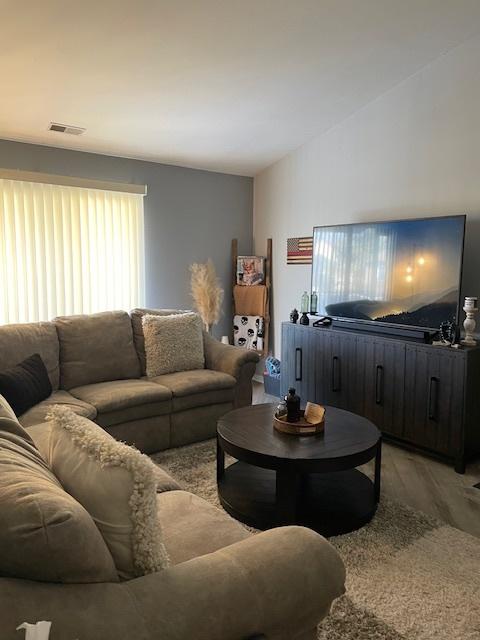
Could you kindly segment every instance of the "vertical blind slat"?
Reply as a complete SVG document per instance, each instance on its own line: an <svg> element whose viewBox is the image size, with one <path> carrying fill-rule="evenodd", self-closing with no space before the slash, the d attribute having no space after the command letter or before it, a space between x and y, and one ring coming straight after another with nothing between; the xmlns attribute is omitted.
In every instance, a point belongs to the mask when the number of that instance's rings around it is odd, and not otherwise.
<svg viewBox="0 0 480 640"><path fill-rule="evenodd" d="M5 323L47 320L57 315L92 312L115 309L130 309L144 304L144 244L143 197L139 195L0 179L0 323Z"/></svg>

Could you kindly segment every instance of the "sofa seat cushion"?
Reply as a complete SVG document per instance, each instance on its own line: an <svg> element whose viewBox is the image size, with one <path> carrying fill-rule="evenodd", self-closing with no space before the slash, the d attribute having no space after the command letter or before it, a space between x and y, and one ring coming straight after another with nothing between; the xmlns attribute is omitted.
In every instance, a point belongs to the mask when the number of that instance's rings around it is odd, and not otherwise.
<svg viewBox="0 0 480 640"><path fill-rule="evenodd" d="M184 397L189 395L222 390L231 389L235 386L236 382L235 378L228 374L208 369L193 370L171 373L147 379L155 383L166 387L170 389L173 397Z"/></svg>
<svg viewBox="0 0 480 640"><path fill-rule="evenodd" d="M196 408L228 403L233 403L234 397L234 389L223 389L219 390L192 394L188 396L173 398L172 403L172 412L176 413Z"/></svg>
<svg viewBox="0 0 480 640"><path fill-rule="evenodd" d="M140 363L134 346L132 326L129 315L121 310L94 314L58 317L54 321L57 330L60 348L60 368L61 388L66 389L107 381L140 377Z"/></svg>
<svg viewBox="0 0 480 640"><path fill-rule="evenodd" d="M135 443L137 434L133 425L146 419L157 418L160 424L160 418L166 418L172 411L172 404L170 400L168 401L149 403L109 412L98 414L94 422L107 429L114 426L131 424L133 431L130 437L126 438L120 438L122 441Z"/></svg>
<svg viewBox="0 0 480 640"><path fill-rule="evenodd" d="M34 445L30 437L15 418L4 399L0 395L0 511L1 515L0 538L0 576L47 582L74 583L117 582L118 578L113 559L99 531L90 515L70 494L65 491Z"/></svg>
<svg viewBox="0 0 480 640"><path fill-rule="evenodd" d="M144 379L127 379L82 386L71 389L72 395L96 407L98 414L106 413L126 409L132 407L137 407L144 404L159 403L171 400L172 394L171 390L164 386Z"/></svg>
<svg viewBox="0 0 480 640"><path fill-rule="evenodd" d="M157 495L158 509L163 531L163 540L172 565L178 564L199 556L211 553L229 545L247 538L251 535L243 526L219 509L211 505L201 498L185 491L169 491Z"/></svg>
<svg viewBox="0 0 480 640"><path fill-rule="evenodd" d="M76 398L67 391L60 390L54 392L47 398L30 409L19 417L19 421L23 427L28 428L41 423L45 422L47 414L55 404L66 405L77 414L91 419L95 419L97 412L94 406Z"/></svg>
<svg viewBox="0 0 480 640"><path fill-rule="evenodd" d="M233 401L236 380L228 374L207 369L199 369L190 371L171 373L148 379L171 390L173 397L172 408L174 412L181 411L191 408Z"/></svg>

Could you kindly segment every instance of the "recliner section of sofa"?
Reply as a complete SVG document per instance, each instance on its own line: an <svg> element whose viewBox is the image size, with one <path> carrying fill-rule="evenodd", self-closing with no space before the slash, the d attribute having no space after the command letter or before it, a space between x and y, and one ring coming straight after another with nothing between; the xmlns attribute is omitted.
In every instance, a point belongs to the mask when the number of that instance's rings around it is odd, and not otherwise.
<svg viewBox="0 0 480 640"><path fill-rule="evenodd" d="M232 408L251 403L251 381L259 358L256 353L222 344L205 333L204 340L206 367L200 370L171 373L149 379L145 375L145 353L141 318L147 313L164 315L172 310L135 309L129 314L122 311L105 312L89 315L60 317L48 322L0 326L0 366L7 369L33 353L39 353L44 361L54 390L51 396L18 418L27 429L45 421L47 414L53 404L67 404L75 412L95 421L114 437L134 445L143 452L150 453L175 446L179 446L215 436L217 419Z"/></svg>
<svg viewBox="0 0 480 640"><path fill-rule="evenodd" d="M252 387L251 383L259 358L257 352L223 344L204 331L205 370L224 373L234 378L235 382L233 389L233 406L237 408L251 404L252 394ZM137 308L131 311L132 326L135 346L140 361L142 376L146 376L146 362L145 345L142 324L142 319L145 314L162 315L177 313L182 313L182 311Z"/></svg>
<svg viewBox="0 0 480 640"><path fill-rule="evenodd" d="M44 619L52 621L51 640L74 638L114 640L244 640L263 637L273 640L315 640L317 623L329 612L332 601L344 593L345 569L337 552L324 538L310 530L298 526L283 527L253 535L223 512L199 497L182 490L166 471L158 469L157 508L165 545L170 558L170 567L135 579L119 582L113 559L91 516L61 485L42 456L49 439L49 425L37 424L27 432L22 429L5 400L0 395L0 463L4 470L0 509L0 627L2 640L16 640L16 628L23 621L33 622Z"/></svg>

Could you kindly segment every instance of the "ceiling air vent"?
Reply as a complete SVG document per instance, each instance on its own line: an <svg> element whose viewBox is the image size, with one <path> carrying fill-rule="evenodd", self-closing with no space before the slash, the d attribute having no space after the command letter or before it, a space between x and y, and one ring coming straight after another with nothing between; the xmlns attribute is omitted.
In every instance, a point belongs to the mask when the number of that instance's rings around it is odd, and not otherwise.
<svg viewBox="0 0 480 640"><path fill-rule="evenodd" d="M57 123L51 122L48 128L51 131L53 131L73 135L79 135L83 134L86 130L85 128L74 126Z"/></svg>

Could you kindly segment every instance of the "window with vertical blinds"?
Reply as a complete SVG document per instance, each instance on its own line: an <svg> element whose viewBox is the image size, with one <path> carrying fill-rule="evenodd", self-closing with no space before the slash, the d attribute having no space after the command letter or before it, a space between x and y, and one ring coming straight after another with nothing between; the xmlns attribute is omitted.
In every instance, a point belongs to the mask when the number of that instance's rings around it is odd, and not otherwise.
<svg viewBox="0 0 480 640"><path fill-rule="evenodd" d="M143 196L137 194L6 179L0 179L0 323L8 323L47 320L59 315L75 314L117 309L127 310L144 303L144 241Z"/></svg>

